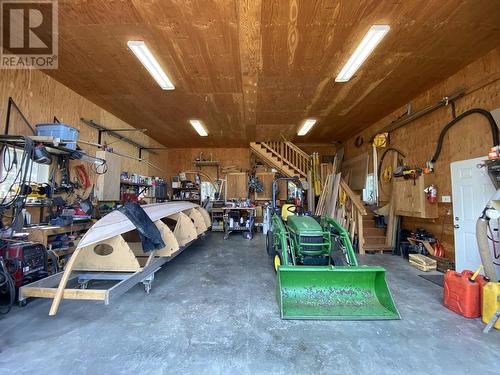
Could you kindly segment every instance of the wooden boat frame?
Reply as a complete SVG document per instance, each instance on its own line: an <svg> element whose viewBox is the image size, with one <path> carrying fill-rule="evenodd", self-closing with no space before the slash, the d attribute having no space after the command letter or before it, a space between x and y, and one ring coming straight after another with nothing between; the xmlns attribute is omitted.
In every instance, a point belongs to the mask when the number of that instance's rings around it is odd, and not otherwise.
<svg viewBox="0 0 500 375"><path fill-rule="evenodd" d="M113 299L124 293L138 283L143 282L146 294L150 292L155 273L166 263L172 260L209 229L211 222L210 217L206 210L196 204L185 202L146 205L142 206L158 228L166 245L164 248L145 253L134 226L125 216L116 210L94 224L85 235L68 262L64 271L21 287L19 291L19 301L22 305L29 298L34 297L54 299L48 315L56 315L62 299L94 300L102 301L107 305ZM107 289L87 289L90 280L105 280L118 281L115 285ZM77 280L79 288L67 288L68 283ZM113 213L113 218L105 218ZM172 230L166 222L172 225ZM106 227L106 231L99 230Z"/></svg>

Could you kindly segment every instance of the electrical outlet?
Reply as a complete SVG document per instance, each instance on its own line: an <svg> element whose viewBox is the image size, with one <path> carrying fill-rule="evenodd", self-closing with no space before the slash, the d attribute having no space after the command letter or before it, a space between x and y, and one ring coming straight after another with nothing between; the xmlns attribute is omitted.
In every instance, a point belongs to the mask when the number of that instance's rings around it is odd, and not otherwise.
<svg viewBox="0 0 500 375"><path fill-rule="evenodd" d="M441 198L441 202L446 203L451 203L451 196L447 195L443 195Z"/></svg>

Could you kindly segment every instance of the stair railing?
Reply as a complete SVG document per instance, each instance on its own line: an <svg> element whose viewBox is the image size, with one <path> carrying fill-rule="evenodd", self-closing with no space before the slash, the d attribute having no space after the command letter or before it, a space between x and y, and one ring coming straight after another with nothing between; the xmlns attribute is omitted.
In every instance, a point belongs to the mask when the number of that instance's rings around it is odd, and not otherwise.
<svg viewBox="0 0 500 375"><path fill-rule="evenodd" d="M290 141L270 141L266 142L255 142L268 151L280 162L292 169L301 177L306 178L310 167L310 156Z"/></svg>
<svg viewBox="0 0 500 375"><path fill-rule="evenodd" d="M364 255L364 250L363 215L367 215L366 210L359 196L354 193L340 176L340 174L331 174L328 175L318 202L315 214L321 216L327 216L332 218L340 225L345 228L349 235L352 242L357 234L359 252Z"/></svg>

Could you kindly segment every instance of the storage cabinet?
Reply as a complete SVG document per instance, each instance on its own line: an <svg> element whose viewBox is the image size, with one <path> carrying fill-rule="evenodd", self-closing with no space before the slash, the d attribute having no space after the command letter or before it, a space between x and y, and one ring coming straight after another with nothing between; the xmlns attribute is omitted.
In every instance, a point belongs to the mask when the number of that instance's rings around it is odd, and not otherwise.
<svg viewBox="0 0 500 375"><path fill-rule="evenodd" d="M256 172L255 175L262 183L264 188L262 192L258 193L259 192L255 192L255 200L261 200L268 201L272 199L272 184L274 180L275 174L276 173L270 172Z"/></svg>
<svg viewBox="0 0 500 375"><path fill-rule="evenodd" d="M226 200L237 199L235 200L242 199L248 199L248 180L247 173L243 172L239 173L227 173Z"/></svg>
<svg viewBox="0 0 500 375"><path fill-rule="evenodd" d="M402 178L395 178L393 181L393 190L395 206L395 214L401 216L424 218L434 219L438 217L438 203L430 203L426 197L425 188L433 184L435 179L434 175L422 175L414 180L412 179L406 180Z"/></svg>
<svg viewBox="0 0 500 375"><path fill-rule="evenodd" d="M115 154L105 151L96 151L96 157L106 160L107 172L98 176L95 188L95 194L98 200L103 201L120 201L120 185L121 163L121 157Z"/></svg>

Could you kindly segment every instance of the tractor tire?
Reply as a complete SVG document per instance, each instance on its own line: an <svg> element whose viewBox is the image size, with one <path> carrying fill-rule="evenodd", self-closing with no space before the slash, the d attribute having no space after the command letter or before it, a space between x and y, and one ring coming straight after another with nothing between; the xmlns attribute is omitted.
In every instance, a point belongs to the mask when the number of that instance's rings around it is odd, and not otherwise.
<svg viewBox="0 0 500 375"><path fill-rule="evenodd" d="M275 250L273 246L273 234L271 230L268 230L267 234L266 235L266 245L267 253L269 256L273 256L275 254Z"/></svg>
<svg viewBox="0 0 500 375"><path fill-rule="evenodd" d="M282 259L281 254L277 253L276 253L273 259L273 268L276 274L279 268L282 264Z"/></svg>

